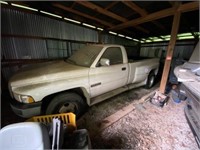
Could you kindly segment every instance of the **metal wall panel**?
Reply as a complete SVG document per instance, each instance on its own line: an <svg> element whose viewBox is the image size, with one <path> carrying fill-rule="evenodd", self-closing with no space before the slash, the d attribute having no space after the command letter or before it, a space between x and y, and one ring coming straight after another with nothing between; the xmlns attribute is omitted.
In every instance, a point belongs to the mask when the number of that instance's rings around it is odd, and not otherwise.
<svg viewBox="0 0 200 150"><path fill-rule="evenodd" d="M81 41L85 41L98 42L98 32L94 30L82 27L77 25L66 23L67 22L57 20L42 16L27 13L15 10L2 8L2 34L9 34L20 35L35 36L53 38L65 39Z"/></svg>
<svg viewBox="0 0 200 150"><path fill-rule="evenodd" d="M38 58L39 59L44 58L48 58L46 45L45 40L33 39L16 38L4 37L3 37L1 42L2 46L2 55L3 55L5 59L34 59Z"/></svg>
<svg viewBox="0 0 200 150"><path fill-rule="evenodd" d="M102 37L102 42L105 43L114 44L118 44L132 46L136 46L137 44L137 42L135 42L132 40L127 39L120 37L108 34L103 34Z"/></svg>
<svg viewBox="0 0 200 150"><path fill-rule="evenodd" d="M181 58L187 60L189 59L193 51L194 47L194 41L177 41L176 44L173 55L173 58ZM169 42L165 42L161 43L150 43L142 44L141 46L140 55L145 57L148 56L153 57L156 52L156 50L159 50L159 56L161 56L161 51L164 51L166 56L166 53Z"/></svg>

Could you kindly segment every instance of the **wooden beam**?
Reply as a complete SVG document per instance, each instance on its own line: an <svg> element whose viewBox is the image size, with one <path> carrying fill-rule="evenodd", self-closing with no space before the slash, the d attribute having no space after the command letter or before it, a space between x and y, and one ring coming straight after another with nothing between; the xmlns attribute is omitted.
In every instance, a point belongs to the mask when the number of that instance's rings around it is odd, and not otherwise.
<svg viewBox="0 0 200 150"><path fill-rule="evenodd" d="M165 92L165 90L168 78L171 62L172 61L174 48L176 43L177 35L179 27L181 12L179 11L177 11L174 16L173 21L173 23L171 33L171 38L167 49L167 53L165 61L164 69L162 75L162 77L160 85L160 92L164 94Z"/></svg>
<svg viewBox="0 0 200 150"><path fill-rule="evenodd" d="M107 10L111 8L119 2L120 1L114 1L106 7L103 9Z"/></svg>
<svg viewBox="0 0 200 150"><path fill-rule="evenodd" d="M73 2L73 3L70 8L73 8L76 4L76 2Z"/></svg>
<svg viewBox="0 0 200 150"><path fill-rule="evenodd" d="M133 10L138 13L143 17L147 16L148 14L148 12L144 9L141 8L131 1L122 1L124 4ZM158 27L163 30L165 30L165 27L161 24L156 21L152 21L152 23ZM146 33L148 32L142 31Z"/></svg>
<svg viewBox="0 0 200 150"><path fill-rule="evenodd" d="M115 14L111 12L106 9L104 9L90 2L84 1L75 1L78 3L81 5L82 5L93 10L105 15L117 20L125 23L126 21L127 23L128 19L122 17ZM135 28L143 32L148 33L149 33L149 31L141 27L137 27Z"/></svg>
<svg viewBox="0 0 200 150"><path fill-rule="evenodd" d="M118 30L132 26L135 26L143 23L152 21L166 17L174 15L177 10L181 12L186 12L196 10L200 9L199 8L199 2L191 2L189 3L183 4L177 9L174 7L166 9L153 13L150 14L144 17L143 17L133 20L126 22L125 22L114 27L111 27L110 30Z"/></svg>
<svg viewBox="0 0 200 150"><path fill-rule="evenodd" d="M88 15L73 9L62 5L57 3L52 4L53 6L64 10L78 15L89 19L94 20L102 24L103 25L110 27L114 26L113 25L109 23L104 21L91 16L92 15Z"/></svg>
<svg viewBox="0 0 200 150"><path fill-rule="evenodd" d="M144 17L141 17L137 19L126 22L118 25L114 27L111 27L110 30L118 30L132 26L135 26L143 23L148 22L162 18L170 16L174 14L175 12L175 8L171 8L167 9L154 13L148 15Z"/></svg>
<svg viewBox="0 0 200 150"><path fill-rule="evenodd" d="M104 9L103 8L92 3L87 1L76 1L77 3L81 5L91 9L105 15L115 19L122 22L126 22L128 20L124 18L109 11Z"/></svg>
<svg viewBox="0 0 200 150"><path fill-rule="evenodd" d="M197 2L192 2L180 5L178 9L178 11L183 12L181 13L192 11L200 9L199 8L199 1L195 1Z"/></svg>
<svg viewBox="0 0 200 150"><path fill-rule="evenodd" d="M122 1L122 3L123 3L130 8L141 15L142 16L146 16L148 14L145 10L141 8L131 1Z"/></svg>

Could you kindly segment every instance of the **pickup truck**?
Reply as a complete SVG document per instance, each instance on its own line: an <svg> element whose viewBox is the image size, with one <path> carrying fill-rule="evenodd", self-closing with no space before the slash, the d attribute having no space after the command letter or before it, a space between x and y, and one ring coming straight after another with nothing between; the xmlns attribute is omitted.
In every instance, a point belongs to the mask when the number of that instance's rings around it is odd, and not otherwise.
<svg viewBox="0 0 200 150"><path fill-rule="evenodd" d="M124 47L120 45L100 44L95 44L93 45L88 45L74 53L72 56L65 60L53 61L28 66L23 68L12 77L9 82L9 89L12 99L10 103L13 111L18 115L25 118L34 116L42 113L49 114L72 112L79 116L84 112L86 108L118 94L136 87L145 85L147 89L153 86L155 78L158 72L159 62L158 58L128 60L127 53Z"/></svg>

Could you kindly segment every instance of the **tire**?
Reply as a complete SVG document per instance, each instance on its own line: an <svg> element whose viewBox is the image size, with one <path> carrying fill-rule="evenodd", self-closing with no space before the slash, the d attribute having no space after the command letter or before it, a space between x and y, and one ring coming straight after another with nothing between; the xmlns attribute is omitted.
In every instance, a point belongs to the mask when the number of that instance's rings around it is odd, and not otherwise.
<svg viewBox="0 0 200 150"><path fill-rule="evenodd" d="M77 117L81 115L81 114L85 112L87 104L86 106L86 104L80 95L79 95L75 93L63 93L54 97L51 101L47 107L46 112L46 114L53 114L64 113L73 112Z"/></svg>
<svg viewBox="0 0 200 150"><path fill-rule="evenodd" d="M155 81L155 77L154 72L150 72L148 76L147 82L145 88L150 89L152 87L153 87Z"/></svg>

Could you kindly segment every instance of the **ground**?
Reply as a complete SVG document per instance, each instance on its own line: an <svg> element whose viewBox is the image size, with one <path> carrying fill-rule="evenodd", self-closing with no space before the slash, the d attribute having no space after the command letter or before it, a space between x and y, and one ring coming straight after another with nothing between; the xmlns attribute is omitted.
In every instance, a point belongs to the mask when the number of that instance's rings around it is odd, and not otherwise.
<svg viewBox="0 0 200 150"><path fill-rule="evenodd" d="M89 108L87 112L78 120L78 128L85 128L89 131L92 145L92 148L99 149L126 149L147 150L145 149L176 150L182 149L189 150L194 150L198 149L197 145L194 139L193 135L185 118L184 112L185 100L180 103L176 103L170 98L167 105L162 108L154 105L149 102L149 101L141 104L137 104L133 105L133 110L117 121L110 126L103 130L100 130L102 122L105 118L117 112L126 106L128 106L134 102L137 102L143 96L156 89L158 85L149 90L143 88L143 87L128 91ZM11 110L8 103L9 96L7 94L2 96L1 123L2 126L13 123L18 122L24 121L25 119L16 116Z"/></svg>

